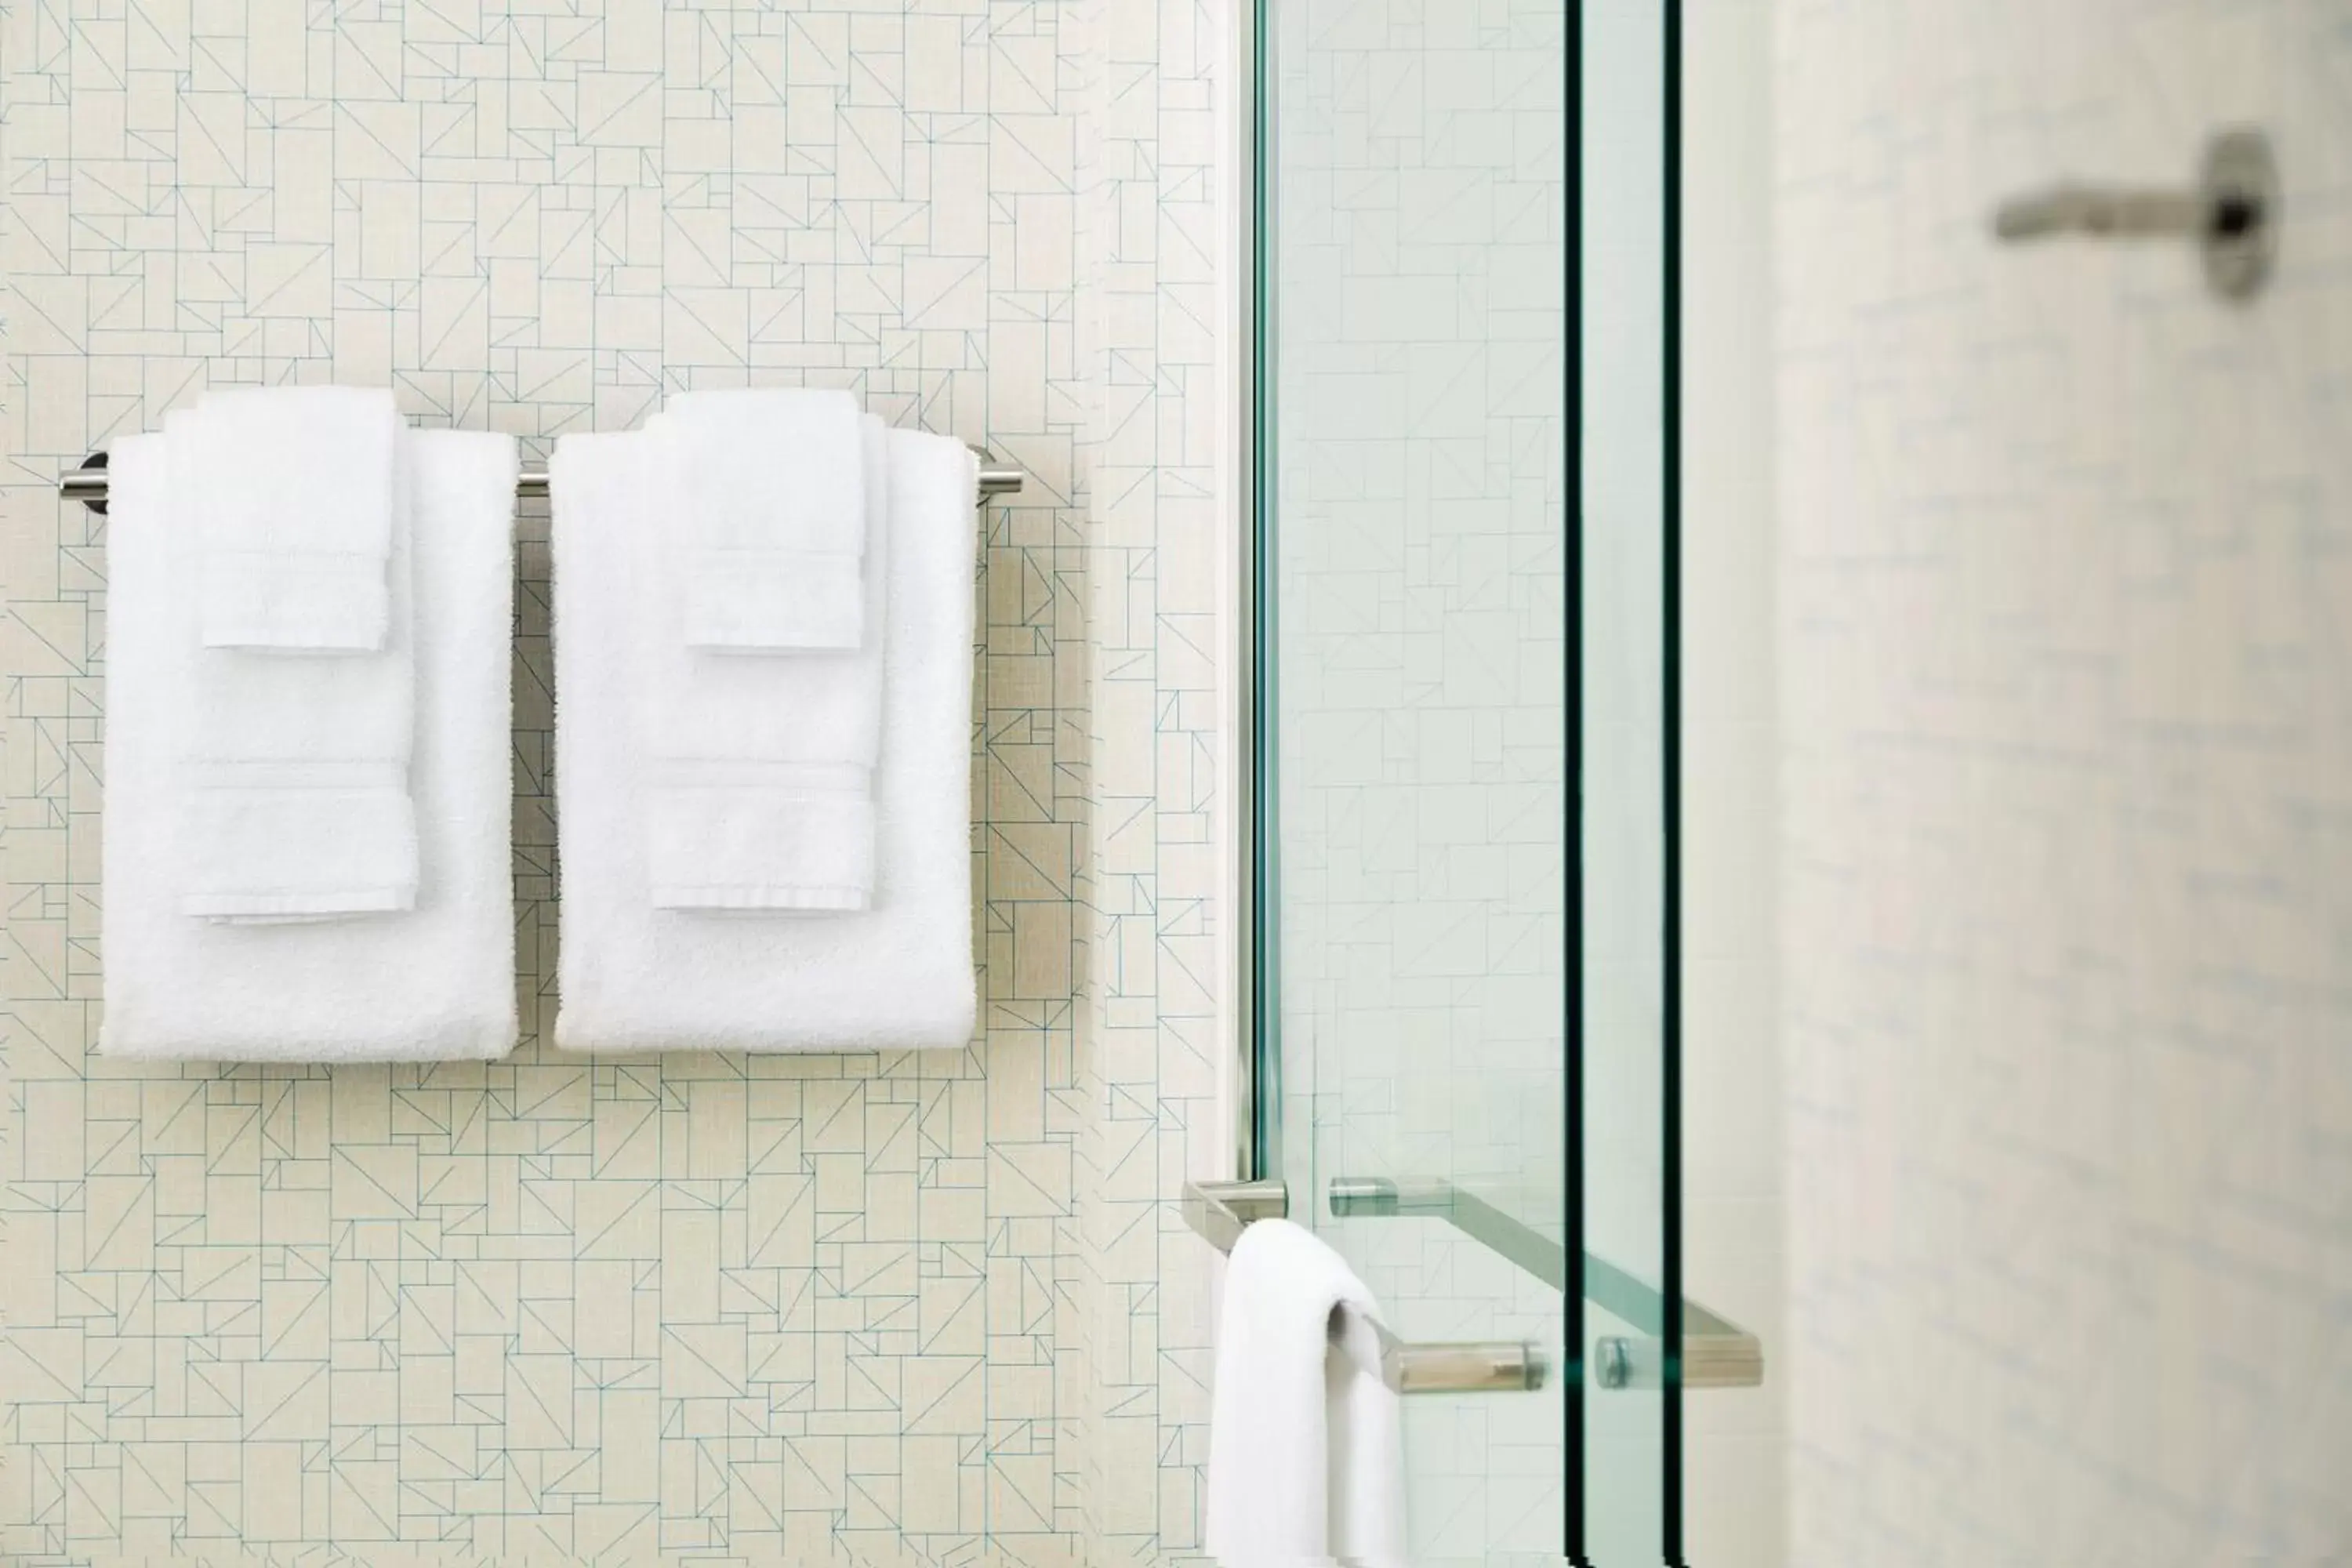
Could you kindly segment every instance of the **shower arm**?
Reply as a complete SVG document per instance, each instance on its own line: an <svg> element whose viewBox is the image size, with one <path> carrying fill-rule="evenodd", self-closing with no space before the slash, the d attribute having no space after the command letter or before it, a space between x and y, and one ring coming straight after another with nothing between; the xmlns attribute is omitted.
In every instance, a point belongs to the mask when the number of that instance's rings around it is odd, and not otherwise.
<svg viewBox="0 0 2352 1568"><path fill-rule="evenodd" d="M1549 1368L1538 1348L1524 1342L1414 1342L1402 1340L1375 1320L1372 1325L1379 1339L1382 1382L1398 1394L1527 1392L1542 1388ZM1213 1182L1187 1183L1182 1198L1186 1224L1222 1251L1230 1253L1246 1226L1260 1219L1287 1216L1287 1188L1279 1181Z"/></svg>

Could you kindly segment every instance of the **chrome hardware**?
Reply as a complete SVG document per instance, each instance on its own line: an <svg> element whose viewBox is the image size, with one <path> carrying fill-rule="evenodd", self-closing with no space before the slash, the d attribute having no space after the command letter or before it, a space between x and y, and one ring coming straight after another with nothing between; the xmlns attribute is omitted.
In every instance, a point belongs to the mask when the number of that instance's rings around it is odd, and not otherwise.
<svg viewBox="0 0 2352 1568"><path fill-rule="evenodd" d="M1543 1387L1548 1368L1537 1347L1518 1342L1443 1342L1419 1343L1402 1341L1376 1322L1383 1384L1400 1394L1533 1391ZM1222 1251L1230 1252L1248 1223L1287 1215L1286 1187L1279 1181L1187 1183L1181 1206L1188 1226Z"/></svg>
<svg viewBox="0 0 2352 1568"><path fill-rule="evenodd" d="M1398 1341L1384 1328L1379 1330L1384 1384L1400 1394L1538 1391L1545 1385L1547 1365L1533 1347L1522 1341L1417 1344Z"/></svg>
<svg viewBox="0 0 2352 1568"><path fill-rule="evenodd" d="M1246 1225L1259 1219L1286 1217L1287 1209L1286 1187L1279 1181L1215 1181L1186 1184L1183 1194L1183 1213L1187 1225L1221 1251L1230 1253Z"/></svg>
<svg viewBox="0 0 2352 1568"><path fill-rule="evenodd" d="M1328 1191L1329 1210L1336 1216L1441 1218L1552 1288L1566 1289L1565 1254L1562 1247L1474 1194L1443 1180L1339 1176L1331 1179Z"/></svg>
<svg viewBox="0 0 2352 1568"><path fill-rule="evenodd" d="M2239 127L2218 132L2207 142L2198 184L2190 190L2147 190L2065 183L2000 204L1993 217L1993 233L2004 243L2069 234L2103 237L2187 237L2198 242L2209 287L2224 299L2245 300L2259 292L2273 267L2282 213L2276 161L2267 136L2258 129Z"/></svg>
<svg viewBox="0 0 2352 1568"><path fill-rule="evenodd" d="M105 452L88 457L80 467L59 477L58 493L67 500L79 500L96 513L106 514L109 488ZM983 462L978 476L977 499L982 503L1023 490L1026 478L1021 469L998 464L992 455L975 448ZM546 498L550 493L549 472L544 467L530 466L520 470L516 487L518 499Z"/></svg>
<svg viewBox="0 0 2352 1568"><path fill-rule="evenodd" d="M1761 1345L1752 1335L1696 1332L1685 1331L1680 1384L1685 1389L1759 1387L1764 1380ZM1656 1389L1664 1384L1664 1344L1656 1339L1606 1335L1596 1341L1594 1355L1595 1380L1603 1389Z"/></svg>
<svg viewBox="0 0 2352 1568"><path fill-rule="evenodd" d="M1564 1247L1465 1188L1441 1179L1338 1176L1330 1181L1328 1204L1334 1216L1441 1218L1553 1289L1568 1289L1568 1258ZM1622 1321L1645 1331L1644 1337L1605 1336L1595 1343L1594 1378L1601 1387L1613 1389L1656 1387L1663 1373L1664 1299L1655 1289L1602 1258L1585 1253L1579 1285L1586 1300ZM1704 1307L1685 1300L1681 1385L1685 1388L1754 1387L1763 1383L1764 1352L1759 1338Z"/></svg>

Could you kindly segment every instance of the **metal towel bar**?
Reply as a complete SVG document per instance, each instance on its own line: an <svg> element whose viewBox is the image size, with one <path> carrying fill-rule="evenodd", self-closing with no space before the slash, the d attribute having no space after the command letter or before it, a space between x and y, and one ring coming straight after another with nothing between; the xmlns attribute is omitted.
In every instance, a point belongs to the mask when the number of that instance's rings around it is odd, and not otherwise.
<svg viewBox="0 0 2352 1568"><path fill-rule="evenodd" d="M1570 1276L1565 1247L1470 1191L1444 1179L1339 1176L1330 1179L1328 1203L1334 1216L1440 1218L1554 1289L1568 1289ZM1657 1387L1664 1378L1664 1297L1633 1274L1589 1252L1582 1255L1578 1284L1587 1300L1638 1331L1635 1335L1601 1337L1592 1350L1591 1365L1595 1384L1608 1389ZM1691 1389L1756 1387L1764 1382L1764 1349L1757 1336L1696 1301L1685 1300L1679 1384Z"/></svg>
<svg viewBox="0 0 2352 1568"><path fill-rule="evenodd" d="M86 459L81 467L61 475L58 483L59 493L67 500L79 500L95 511L104 512L109 489L105 453L100 452ZM974 447L982 461L977 488L979 502L1023 491L1026 477L1021 469L998 464L990 452ZM516 489L519 499L543 498L550 493L548 471L544 467L526 465L520 473Z"/></svg>
<svg viewBox="0 0 2352 1568"><path fill-rule="evenodd" d="M1400 1394L1530 1391L1542 1388L1549 1368L1536 1346L1517 1342L1421 1343L1401 1341L1384 1327L1374 1324L1380 1339L1383 1382ZM1287 1211L1287 1190L1280 1181L1187 1183L1183 1194L1183 1214L1189 1226L1221 1250L1230 1252L1247 1225L1258 1219L1285 1217Z"/></svg>

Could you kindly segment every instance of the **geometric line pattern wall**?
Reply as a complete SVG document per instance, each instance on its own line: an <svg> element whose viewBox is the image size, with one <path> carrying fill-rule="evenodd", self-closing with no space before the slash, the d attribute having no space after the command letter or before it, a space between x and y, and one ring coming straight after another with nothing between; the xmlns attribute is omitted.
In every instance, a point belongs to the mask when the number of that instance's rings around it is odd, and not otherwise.
<svg viewBox="0 0 2352 1568"><path fill-rule="evenodd" d="M1183 902L1180 938L1211 940L1205 840L1213 773L1187 762L1170 817L1186 877L1155 889L1159 778L1169 737L1211 728L1195 661L1160 688L1156 646L1216 647L1198 619L1118 618L1109 652L1089 647L1088 566L1108 516L1127 604L1156 575L1160 495L1184 551L1213 550L1207 405L1162 416L1209 374L1205 343L1187 335L1191 384L1156 377L1157 321L1081 352L1081 274L1153 296L1155 213L1172 186L1206 232L1210 49L1181 49L1163 104L1150 22L1136 54L1103 60L1104 16L1055 0L670 5L642 0L26 2L7 17L5 647L8 1022L0 1559L37 1565L200 1553L217 1560L1071 1562L1089 1537L1088 1422L1105 1401L1155 1410L1159 1360L1108 1370L1086 1359L1096 1294L1076 1174L1101 1103L1159 1104L1159 991L1148 966L1119 973L1117 1007L1149 1050L1082 1073L1078 1020L1105 902L1085 833L1097 775L1128 781L1117 919ZM979 514L973 847L983 1022L968 1051L900 1056L570 1058L552 1052L556 855L544 506L520 521L514 816L523 1046L505 1062L339 1068L116 1063L93 1056L103 962L98 926L107 607L105 522L51 493L57 470L223 385L336 382L392 386L415 424L511 431L537 459L565 432L634 427L669 391L743 384L844 385L887 420L981 441L1029 476L1024 494ZM1173 1535L1190 1535L1198 1432L1118 1476L1154 1540L1166 1467ZM1097 722L1088 684L1109 665L1135 699ZM1173 1055L1186 1058L1214 997L1187 987ZM1198 45L1206 11L1176 5L1167 26Z"/></svg>

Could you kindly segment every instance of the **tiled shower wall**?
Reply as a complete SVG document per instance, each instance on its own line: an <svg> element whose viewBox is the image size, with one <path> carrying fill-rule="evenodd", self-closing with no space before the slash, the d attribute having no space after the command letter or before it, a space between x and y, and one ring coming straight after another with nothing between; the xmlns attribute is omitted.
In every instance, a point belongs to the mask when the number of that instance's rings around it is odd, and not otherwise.
<svg viewBox="0 0 2352 1568"><path fill-rule="evenodd" d="M1806 1564L2325 1563L2352 1549L2343 1456L2352 1449L2352 1076L2347 1072L2352 942L2352 36L2343 6L2152 0L1781 0L1776 68L1784 937L1790 1169L1791 1562ZM2063 176L2185 183L2210 131L2239 122L2266 127L2280 155L2282 246L2272 286L2243 306L2213 300L2187 246L1995 247L1985 232L1993 202Z"/></svg>
<svg viewBox="0 0 2352 1568"><path fill-rule="evenodd" d="M1282 1163L1295 1211L1339 1246L1411 1340L1524 1339L1557 1345L1559 1295L1433 1218L1331 1221L1324 1195L1338 1176L1454 1179L1557 1237L1564 1193L1564 1016L1567 450L1563 419L1568 210L1567 32L1578 12L1558 0L1428 5L1413 0L1332 0L1275 7L1276 300L1279 779ZM1563 1410L1557 1390L1494 1400L1408 1400L1404 1415L1411 1556L1423 1564L1557 1562L1563 1529Z"/></svg>
<svg viewBox="0 0 2352 1568"><path fill-rule="evenodd" d="M1203 7L977 0L719 5L27 0L7 18L6 773L6 1356L0 1557L30 1564L201 1552L215 1559L1051 1561L1192 1539L1204 1331L1196 1310L1160 1321L1199 1261L1157 1203L1213 1130L1214 528L1213 23ZM506 1063L364 1069L113 1065L95 1057L106 595L104 523L50 493L55 472L217 384L388 381L417 423L513 431L538 455L566 431L630 427L671 388L759 384L846 384L890 419L981 440L1031 476L1024 495L982 516L973 841L984 1024L969 1050L930 1056L564 1058L549 1048L555 923L543 518L522 520L515 779L524 1044Z"/></svg>
<svg viewBox="0 0 2352 1568"><path fill-rule="evenodd" d="M1282 5L1274 37L1279 170L1275 237L1280 474L1278 552L1284 1076L1303 1157L1309 1113L1343 1170L1461 1179L1557 1225L1564 1137L1558 1112L1562 1043L1565 447L1562 435L1567 132L1565 9L1557 0L1434 9L1410 0L1336 0L1323 6Z"/></svg>

